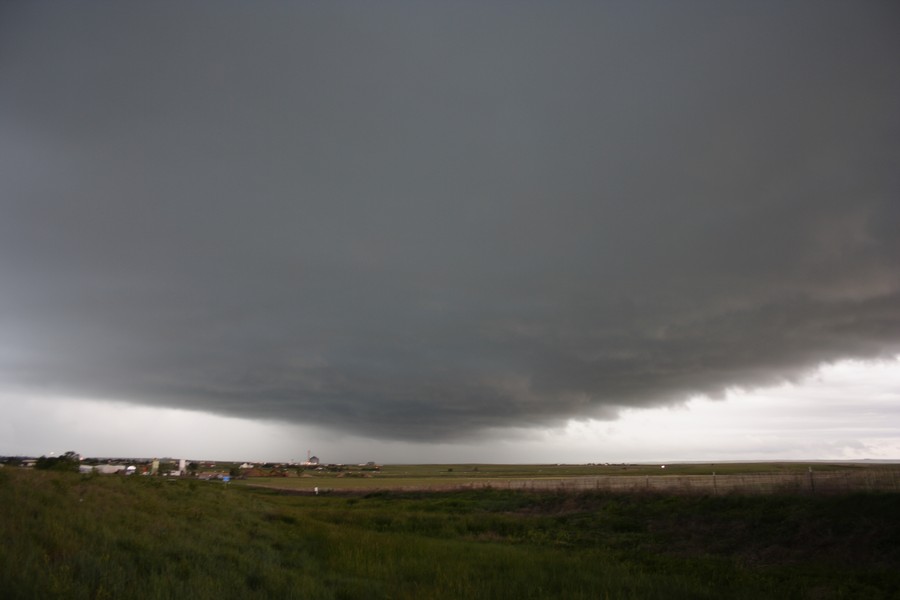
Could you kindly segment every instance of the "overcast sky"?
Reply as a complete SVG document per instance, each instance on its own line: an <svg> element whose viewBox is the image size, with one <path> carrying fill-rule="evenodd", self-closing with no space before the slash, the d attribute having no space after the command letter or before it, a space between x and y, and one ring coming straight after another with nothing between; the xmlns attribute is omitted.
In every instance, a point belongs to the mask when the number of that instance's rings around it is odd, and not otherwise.
<svg viewBox="0 0 900 600"><path fill-rule="evenodd" d="M766 2L6 2L0 5L0 410L10 417L0 431L0 454L36 454L73 449L82 453L302 458L310 446L326 460L455 461L591 461L597 446L618 458L808 457L900 458L900 425L895 402L900 382L900 9L896 2ZM696 444L697 436L733 426L729 444Z"/></svg>

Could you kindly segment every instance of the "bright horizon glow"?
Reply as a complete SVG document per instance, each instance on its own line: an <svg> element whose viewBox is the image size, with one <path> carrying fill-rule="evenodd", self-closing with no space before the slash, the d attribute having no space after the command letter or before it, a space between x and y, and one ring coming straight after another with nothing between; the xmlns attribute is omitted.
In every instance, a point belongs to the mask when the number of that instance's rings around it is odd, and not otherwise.
<svg viewBox="0 0 900 600"><path fill-rule="evenodd" d="M0 405L8 417L0 427L0 454L37 456L74 450L85 456L112 457L184 457L195 459L271 462L301 461L309 450L324 462L353 464L373 460L380 463L584 463L811 460L851 461L869 459L900 460L900 357L878 362L844 361L824 366L797 383L755 390L731 390L719 401L700 396L670 407L646 409L625 408L617 421L571 420L563 427L548 429L497 429L476 441L430 444L368 439L306 425L254 421L192 411L77 398L0 396Z"/></svg>

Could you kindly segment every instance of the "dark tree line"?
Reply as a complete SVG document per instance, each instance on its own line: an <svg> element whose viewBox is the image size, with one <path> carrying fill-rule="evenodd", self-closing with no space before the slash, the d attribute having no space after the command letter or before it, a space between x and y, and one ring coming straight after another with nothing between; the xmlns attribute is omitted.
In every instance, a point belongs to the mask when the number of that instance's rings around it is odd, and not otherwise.
<svg viewBox="0 0 900 600"><path fill-rule="evenodd" d="M38 458L35 464L35 468L39 469L63 471L78 471L80 462L80 457L75 451L69 451L62 455L55 457L50 457L42 456Z"/></svg>

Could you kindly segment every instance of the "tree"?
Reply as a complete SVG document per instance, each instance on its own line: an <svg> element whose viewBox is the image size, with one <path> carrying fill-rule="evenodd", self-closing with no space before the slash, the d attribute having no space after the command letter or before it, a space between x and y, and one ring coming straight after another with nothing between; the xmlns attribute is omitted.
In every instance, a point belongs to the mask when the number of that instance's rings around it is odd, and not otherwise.
<svg viewBox="0 0 900 600"><path fill-rule="evenodd" d="M64 471L78 471L80 460L80 455L73 451L68 451L61 456L55 457L50 457L42 456L38 458L35 464L35 468L38 469Z"/></svg>

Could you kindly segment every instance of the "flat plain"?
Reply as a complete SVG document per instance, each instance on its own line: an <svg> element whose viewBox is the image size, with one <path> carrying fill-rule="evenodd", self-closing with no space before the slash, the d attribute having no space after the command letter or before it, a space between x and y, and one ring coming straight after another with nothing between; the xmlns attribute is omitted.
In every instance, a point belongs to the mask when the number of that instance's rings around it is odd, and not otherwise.
<svg viewBox="0 0 900 600"><path fill-rule="evenodd" d="M566 481L605 476L595 470L619 468L622 477L664 482L679 477L709 477L710 465L656 466L555 466L426 465L385 467L373 477L328 475L272 478L321 488L318 496L305 487L278 489L255 486L252 479L230 483L159 477L86 475L15 468L0 469L0 597L7 599L46 598L325 598L896 598L900 592L900 492L874 489L873 481L890 481L894 466L813 465L813 486L762 493L650 488L614 491L553 486L508 490L499 481ZM809 478L809 464L716 466L717 477L770 475L774 466L783 476ZM338 482L380 482L379 477L400 487L338 489ZM848 473L858 489L828 488L818 484ZM405 489L409 481L451 483L454 488Z"/></svg>
<svg viewBox="0 0 900 600"><path fill-rule="evenodd" d="M309 470L283 473L300 476L252 477L235 483L312 493L317 487L321 493L386 490L425 491L492 488L514 490L550 490L628 492L656 491L660 492L714 494L734 492L746 493L856 491L900 491L900 464L866 463L777 462L773 463L715 463L635 464L568 465L564 464L527 465L471 464L447 465L386 465L375 471L351 467L338 470Z"/></svg>

